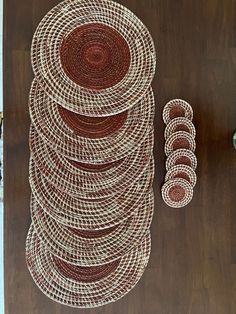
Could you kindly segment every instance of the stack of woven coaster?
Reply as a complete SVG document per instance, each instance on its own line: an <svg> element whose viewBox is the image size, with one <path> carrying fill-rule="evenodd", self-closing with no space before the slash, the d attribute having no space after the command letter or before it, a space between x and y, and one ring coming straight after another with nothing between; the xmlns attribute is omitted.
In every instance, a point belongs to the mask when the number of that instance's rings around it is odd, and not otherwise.
<svg viewBox="0 0 236 314"><path fill-rule="evenodd" d="M32 42L32 64L35 75L29 98L29 108L32 124L30 130L30 148L31 152L29 178L32 191L31 206L32 224L29 231L26 243L26 259L29 270L35 282L46 295L56 301L69 306L91 308L115 301L123 296L133 288L140 278L148 262L151 247L149 230L153 215L154 203L152 184L154 173L153 147L154 141L153 123L154 115L154 99L151 84L155 70L156 58L154 45L148 30L134 14L124 7L114 2L106 0L67 0L52 9L39 24Z"/></svg>
<svg viewBox="0 0 236 314"><path fill-rule="evenodd" d="M194 153L196 146L195 138L196 134L195 128L192 122L193 116L193 110L189 103L180 99L174 99L166 104L163 111L163 119L166 126L164 135L165 139L165 153L167 157L166 162L166 171L165 182L162 188L162 195L163 199L168 206L176 208L182 207L188 204L192 200L193 194L193 190L197 180L195 171L197 166L197 160Z"/></svg>

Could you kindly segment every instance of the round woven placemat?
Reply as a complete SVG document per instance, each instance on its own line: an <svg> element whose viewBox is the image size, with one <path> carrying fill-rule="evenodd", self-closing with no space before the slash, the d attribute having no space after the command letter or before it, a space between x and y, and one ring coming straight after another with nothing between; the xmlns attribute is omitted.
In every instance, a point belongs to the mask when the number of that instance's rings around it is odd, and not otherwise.
<svg viewBox="0 0 236 314"><path fill-rule="evenodd" d="M197 167L197 159L195 155L191 150L185 149L178 149L174 151L167 157L166 164L166 169L167 171L172 167L176 165L180 165L181 164L189 166L195 171Z"/></svg>
<svg viewBox="0 0 236 314"><path fill-rule="evenodd" d="M90 308L99 306L116 301L129 292L137 283L141 277L147 265L150 255L151 245L150 232L145 236L138 246L118 260L106 265L94 267L80 267L71 265L66 263L52 255L36 235L32 226L28 234L26 244L26 260L28 268L34 281L44 294L55 301L65 305L81 308Z"/></svg>
<svg viewBox="0 0 236 314"><path fill-rule="evenodd" d="M152 157L150 165L141 176L137 178L137 180L123 191L111 197L100 199L84 199L71 196L63 192L58 190L50 184L42 175L39 169L38 169L31 158L30 165L30 176L29 180L31 186L32 192L40 206L53 218L58 221L58 222L74 228L89 230L94 229L103 229L111 227L120 223L132 215L140 202L150 189L153 181L154 173L154 162Z"/></svg>
<svg viewBox="0 0 236 314"><path fill-rule="evenodd" d="M193 137L187 132L183 131L179 131L174 133L167 139L167 140L165 143L165 152L166 156L170 155L173 151L180 149L186 149L190 150L194 152L196 148L196 143Z"/></svg>
<svg viewBox="0 0 236 314"><path fill-rule="evenodd" d="M187 102L181 99L174 99L170 101L164 106L163 113L163 119L165 124L167 124L173 119L179 117L185 117L190 120L194 119L193 118L193 111L191 105Z"/></svg>
<svg viewBox="0 0 236 314"><path fill-rule="evenodd" d="M187 180L180 178L175 178L165 182L161 189L162 195L162 197L165 203L169 206L174 208L178 208L186 206L192 199L193 195L193 189L191 185Z"/></svg>
<svg viewBox="0 0 236 314"><path fill-rule="evenodd" d="M165 181L167 181L174 178L181 178L187 180L192 186L193 187L196 185L197 179L195 171L190 167L186 165L178 165L174 166L168 170L165 177Z"/></svg>
<svg viewBox="0 0 236 314"><path fill-rule="evenodd" d="M122 191L131 184L145 171L151 159L154 141L154 135L153 130L148 134L146 134L144 143L136 150L122 160L115 162L112 164L102 165L98 168L93 169L93 165L86 165L70 161L50 148L40 137L37 133L34 127L31 127L30 134L30 147L32 156L37 166L45 177L53 186L62 191L73 196L79 196L85 198L102 198L116 194L120 191Z"/></svg>
<svg viewBox="0 0 236 314"><path fill-rule="evenodd" d="M154 201L153 192L147 194L128 219L125 220L118 225L108 229L102 230L95 230L89 231L76 229L64 226L53 219L42 209L33 197L31 201L31 212L32 220L36 233L46 246L49 251L60 258L69 263L81 266L93 266L106 264L118 259L129 252L133 248L137 246L150 227L152 219L154 207Z"/></svg>
<svg viewBox="0 0 236 314"><path fill-rule="evenodd" d="M184 117L179 117L175 118L168 123L165 129L164 135L165 139L166 139L172 135L174 133L180 131L184 131L190 133L193 138L195 138L196 134L196 131L192 121Z"/></svg>
<svg viewBox="0 0 236 314"><path fill-rule="evenodd" d="M33 37L31 52L32 65L35 75L40 84L50 97L67 109L83 115L94 116L107 116L124 111L136 104L143 96L149 87L155 73L156 59L155 47L149 32L140 20L129 10L116 2L105 0L67 0L54 7L41 21Z"/></svg>
<svg viewBox="0 0 236 314"><path fill-rule="evenodd" d="M155 107L153 93L151 87L140 101L128 112L124 123L115 132L111 133L104 137L94 138L86 137L79 135L70 127L66 124L60 113L59 106L49 98L36 81L34 79L31 90L29 104L30 114L32 122L38 133L48 145L59 153L71 159L81 162L98 164L112 162L125 157L136 149L143 143L146 133L152 129ZM91 124L89 129L94 129L93 124Z"/></svg>

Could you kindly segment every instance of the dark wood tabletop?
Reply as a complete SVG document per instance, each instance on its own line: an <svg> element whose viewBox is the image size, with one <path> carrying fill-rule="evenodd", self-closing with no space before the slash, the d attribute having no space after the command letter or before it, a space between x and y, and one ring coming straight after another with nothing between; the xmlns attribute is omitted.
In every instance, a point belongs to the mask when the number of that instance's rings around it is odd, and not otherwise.
<svg viewBox="0 0 236 314"><path fill-rule="evenodd" d="M236 0L126 0L118 1L133 11L148 27L155 41L157 53L157 70L153 85L156 101L155 135L155 150L156 172L154 185L155 195L155 214L152 226L152 253L148 267L138 285L126 296L116 303L92 310L78 310L56 304L45 296L34 284L26 267L25 258L25 239L30 223L28 171L29 154L28 135L30 122L27 103L30 86L33 76L30 59L30 47L33 33L41 19L54 5L58 4L59 0L4 0L4 122L5 238L5 300L6 314L67 314L71 313L104 314L236 314L236 152L232 144L232 136L236 128ZM164 104L172 98L183 98L190 102L194 111L194 121L197 131L197 148L198 166L197 170L198 182L194 192L193 200L187 207L180 209L170 209L163 202L159 192L165 176L163 138L164 126L161 115Z"/></svg>

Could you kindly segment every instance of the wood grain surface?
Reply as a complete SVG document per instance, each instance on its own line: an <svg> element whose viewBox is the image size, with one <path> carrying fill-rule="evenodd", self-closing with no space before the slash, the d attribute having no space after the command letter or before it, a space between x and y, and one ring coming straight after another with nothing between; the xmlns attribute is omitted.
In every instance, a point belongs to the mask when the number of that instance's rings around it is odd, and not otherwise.
<svg viewBox="0 0 236 314"><path fill-rule="evenodd" d="M28 171L29 151L28 144L29 118L27 100L33 75L30 62L30 48L32 36L40 20L54 5L59 4L59 0L5 0L4 15L4 145L5 167L4 171L5 185L5 298L6 314L67 314L71 313L106 314L236 314L236 153L232 145L232 135L236 127L236 0L123 0L119 2L131 9L148 27L155 41L157 52L157 71L153 86L156 98L155 141L156 174L154 186L155 192L155 215L152 227L152 254L147 270L138 285L126 296L116 303L92 310L78 310L56 304L42 294L31 279L25 263L25 240L30 221ZM161 116L163 105L172 98L184 98L192 104L194 111L194 120L197 130L198 183L195 189L193 202L185 208L176 210L167 207L161 199L160 190L165 174L164 164L163 137L164 126Z"/></svg>

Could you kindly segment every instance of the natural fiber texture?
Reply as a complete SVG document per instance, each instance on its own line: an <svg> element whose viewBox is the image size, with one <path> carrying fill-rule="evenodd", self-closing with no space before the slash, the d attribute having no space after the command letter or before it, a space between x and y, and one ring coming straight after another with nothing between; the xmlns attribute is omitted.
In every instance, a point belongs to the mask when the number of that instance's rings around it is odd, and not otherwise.
<svg viewBox="0 0 236 314"><path fill-rule="evenodd" d="M166 204L171 207L178 208L186 206L192 199L193 195L193 189L191 185L187 180L179 178L174 178L164 183L161 190L163 199Z"/></svg>
<svg viewBox="0 0 236 314"><path fill-rule="evenodd" d="M176 165L180 165L181 164L189 166L194 170L196 170L197 166L197 159L195 155L191 150L185 149L179 149L174 151L167 157L166 164L166 169L167 171L172 167Z"/></svg>
<svg viewBox="0 0 236 314"><path fill-rule="evenodd" d="M151 87L143 98L133 108L129 110L127 118L121 127L113 133L101 138L91 138L80 136L71 129L64 121L60 113L59 106L49 98L36 81L34 79L31 90L29 103L31 119L33 124L37 131L44 141L60 154L74 160L81 162L98 164L112 162L125 157L139 147L145 139L145 135L152 129L155 107L153 93Z"/></svg>
<svg viewBox="0 0 236 314"><path fill-rule="evenodd" d="M165 177L165 181L167 181L174 178L181 178L187 180L192 186L193 187L196 185L197 179L196 175L194 171L191 167L184 165L177 165L175 166L174 166L168 170Z"/></svg>
<svg viewBox="0 0 236 314"><path fill-rule="evenodd" d="M35 282L42 292L53 300L65 305L74 307L89 308L98 306L113 302L124 296L127 293L136 285L145 269L149 259L151 245L150 240L150 233L146 235L140 245L125 255L119 260L105 266L93 268L84 268L73 266L61 261L52 255L36 235L36 234L31 226L28 235L26 245L26 259L28 268Z"/></svg>
<svg viewBox="0 0 236 314"><path fill-rule="evenodd" d="M116 194L131 185L145 170L148 167L152 154L154 139L153 129L149 134L146 134L144 143L139 148L119 162L115 162L113 165L109 164L102 169L91 169L91 165L84 165L73 163L69 160L50 148L39 136L34 128L31 126L30 137L30 147L32 156L37 166L46 180L50 182L53 186L62 191L73 196L78 196L84 198L97 199Z"/></svg>
<svg viewBox="0 0 236 314"><path fill-rule="evenodd" d="M188 119L184 117L179 117L175 118L168 123L165 129L164 137L166 139L171 136L174 132L183 131L190 133L193 138L195 138L196 134L196 131L194 126L192 122Z"/></svg>
<svg viewBox="0 0 236 314"><path fill-rule="evenodd" d="M174 133L167 139L167 140L165 144L165 153L167 156L174 151L178 149L188 149L194 152L196 148L196 143L192 136L187 132L183 131L179 131Z"/></svg>
<svg viewBox="0 0 236 314"><path fill-rule="evenodd" d="M41 207L53 218L57 220L58 222L74 228L89 230L94 229L103 229L111 227L120 223L132 215L140 202L150 189L153 180L154 172L154 163L152 159L150 165L142 175L131 185L122 192L108 198L92 200L73 197L58 190L48 183L41 174L40 170L34 165L33 160L31 160L30 167L30 183L33 194Z"/></svg>
<svg viewBox="0 0 236 314"><path fill-rule="evenodd" d="M47 94L59 104L67 109L83 115L94 116L107 116L124 111L133 106L141 99L149 87L154 75L156 62L155 48L151 37L147 29L139 19L129 10L116 2L105 0L67 0L54 7L40 22L33 39L31 53L33 69L37 79ZM79 39L83 33L83 42Z"/></svg>
<svg viewBox="0 0 236 314"><path fill-rule="evenodd" d="M122 222L118 225L112 228L98 231L94 230L90 231L74 229L65 226L52 219L37 203L32 197L31 206L32 221L36 232L39 237L44 243L49 251L60 258L69 263L82 266L89 266L102 265L111 262L120 258L131 250L136 247L146 233L150 226L153 214L154 206L154 200L153 193L146 195L130 217Z"/></svg>
<svg viewBox="0 0 236 314"><path fill-rule="evenodd" d="M167 124L173 119L179 117L185 117L190 120L194 119L193 118L193 111L191 105L185 101L181 99L173 99L166 104L163 110L163 119L165 124Z"/></svg>
<svg viewBox="0 0 236 314"><path fill-rule="evenodd" d="M120 82L125 76L129 69L131 58L128 44L122 36L113 28L100 23L89 23L75 28L68 36L63 39L60 50L60 56L62 67L65 72L70 79L80 86L85 88L98 90L108 88L113 86Z"/></svg>

